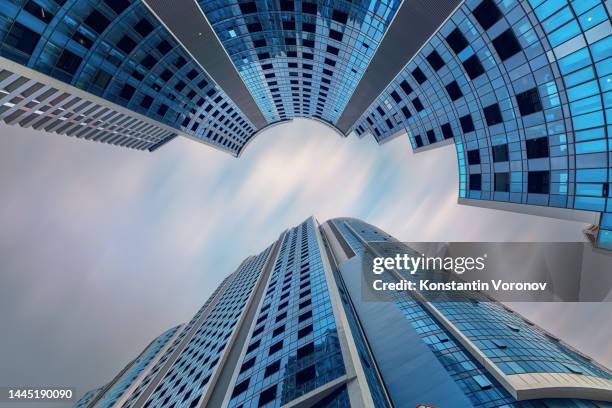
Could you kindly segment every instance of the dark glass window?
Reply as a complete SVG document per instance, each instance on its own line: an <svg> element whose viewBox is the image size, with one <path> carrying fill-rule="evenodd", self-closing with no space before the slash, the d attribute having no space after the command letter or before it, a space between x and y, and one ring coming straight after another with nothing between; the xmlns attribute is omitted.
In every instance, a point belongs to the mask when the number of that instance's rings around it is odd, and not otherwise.
<svg viewBox="0 0 612 408"><path fill-rule="evenodd" d="M516 98L517 102L521 115L528 115L542 110L542 107L540 99L537 88L533 88L518 94L517 93Z"/></svg>
<svg viewBox="0 0 612 408"><path fill-rule="evenodd" d="M248 14L255 13L257 12L257 8L255 3L253 2L248 2L246 3L241 3L240 5L240 9L242 14Z"/></svg>
<svg viewBox="0 0 612 408"><path fill-rule="evenodd" d="M240 373L242 373L253 367L255 365L256 357L253 357L242 364L240 371Z"/></svg>
<svg viewBox="0 0 612 408"><path fill-rule="evenodd" d="M303 385L315 379L316 374L316 370L314 365L312 365L296 373L296 386L298 387Z"/></svg>
<svg viewBox="0 0 612 408"><path fill-rule="evenodd" d="M258 340L257 341L249 345L249 348L248 346L246 354L250 353L258 348L261 342L262 341Z"/></svg>
<svg viewBox="0 0 612 408"><path fill-rule="evenodd" d="M333 10L332 17L333 20L338 22L342 24L346 24L348 20L348 15L345 13L338 10Z"/></svg>
<svg viewBox="0 0 612 408"><path fill-rule="evenodd" d="M417 97L411 101L417 112L419 112L423 110L424 108L419 98Z"/></svg>
<svg viewBox="0 0 612 408"><path fill-rule="evenodd" d="M397 103L401 102L401 98L397 92L396 91L392 91L391 94L391 96L396 103Z"/></svg>
<svg viewBox="0 0 612 408"><path fill-rule="evenodd" d="M157 63L157 59L150 54L148 54L142 59L141 63L145 68L150 69Z"/></svg>
<svg viewBox="0 0 612 408"><path fill-rule="evenodd" d="M449 123L448 123L441 125L442 136L443 134L444 139L450 139L454 137L452 130L452 129Z"/></svg>
<svg viewBox="0 0 612 408"><path fill-rule="evenodd" d="M426 58L428 62L435 71L437 71L442 68L445 64L443 60L439 54L436 50L433 50Z"/></svg>
<svg viewBox="0 0 612 408"><path fill-rule="evenodd" d="M298 339L300 339L304 337L313 332L313 327L312 325L308 325L303 328L299 330L298 331Z"/></svg>
<svg viewBox="0 0 612 408"><path fill-rule="evenodd" d="M100 69L101 70L98 70L94 78L93 83L95 85L103 89L105 89L111 78L110 74Z"/></svg>
<svg viewBox="0 0 612 408"><path fill-rule="evenodd" d="M432 144L436 142L436 139L435 134L433 130L428 130L426 133L429 143L430 144Z"/></svg>
<svg viewBox="0 0 612 408"><path fill-rule="evenodd" d="M465 60L462 64L470 79L474 79L483 74L484 73L484 69L480 61L476 55L474 55L469 58Z"/></svg>
<svg viewBox="0 0 612 408"><path fill-rule="evenodd" d="M459 29L460 28L456 28L446 37L446 41L453 51L457 54L468 46L468 41Z"/></svg>
<svg viewBox="0 0 612 408"><path fill-rule="evenodd" d="M283 346L283 341L281 340L282 341L277 342L270 346L269 351L269 355L271 355L281 350Z"/></svg>
<svg viewBox="0 0 612 408"><path fill-rule="evenodd" d="M281 325L273 330L272 336L275 337L283 333L285 329L285 325Z"/></svg>
<svg viewBox="0 0 612 408"><path fill-rule="evenodd" d="M496 124L502 123L503 120L499 106L496 102L495 104L483 108L483 112L488 126L492 126Z"/></svg>
<svg viewBox="0 0 612 408"><path fill-rule="evenodd" d="M167 41L162 39L156 47L159 52L163 55L164 55L169 52L172 48L171 44Z"/></svg>
<svg viewBox="0 0 612 408"><path fill-rule="evenodd" d="M411 73L412 75L419 84L423 84L427 79L426 77L420 68L416 67Z"/></svg>
<svg viewBox="0 0 612 408"><path fill-rule="evenodd" d="M475 130L473 122L470 114L469 114L460 118L460 122L462 129L463 133L468 133Z"/></svg>
<svg viewBox="0 0 612 408"><path fill-rule="evenodd" d="M479 191L481 190L482 178L481 174L470 174L469 185L469 189L472 190Z"/></svg>
<svg viewBox="0 0 612 408"><path fill-rule="evenodd" d="M152 105L153 99L151 96L147 95L145 95L140 104L143 108L147 109Z"/></svg>
<svg viewBox="0 0 612 408"><path fill-rule="evenodd" d="M407 95L409 95L413 90L409 84L408 84L405 80L400 83L400 86L402 89L406 94Z"/></svg>
<svg viewBox="0 0 612 408"><path fill-rule="evenodd" d="M377 106L376 109L379 114L379 115L384 116L385 114L385 113L381 106Z"/></svg>
<svg viewBox="0 0 612 408"><path fill-rule="evenodd" d="M302 2L302 10L304 13L316 15L317 13L317 5L316 3Z"/></svg>
<svg viewBox="0 0 612 408"><path fill-rule="evenodd" d="M415 140L417 147L422 147L423 145L423 143L421 135L416 135L415 138Z"/></svg>
<svg viewBox="0 0 612 408"><path fill-rule="evenodd" d="M410 112L406 106L403 106L401 109L402 112L406 119L408 119L412 116Z"/></svg>
<svg viewBox="0 0 612 408"><path fill-rule="evenodd" d="M501 145L494 146L492 147L492 151L493 161L496 162L505 162L509 160L509 153L508 146L507 144L503 144Z"/></svg>
<svg viewBox="0 0 612 408"><path fill-rule="evenodd" d="M343 34L342 33L332 29L330 29L329 36L331 38L337 41L341 42L343 38Z"/></svg>
<svg viewBox="0 0 612 408"><path fill-rule="evenodd" d="M153 26L147 19L143 18L134 26L134 29L143 37L145 37L152 32L154 28Z"/></svg>
<svg viewBox="0 0 612 408"><path fill-rule="evenodd" d="M265 39L258 39L253 41L255 49L256 48L264 47L268 44L267 43Z"/></svg>
<svg viewBox="0 0 612 408"><path fill-rule="evenodd" d="M462 92L456 81L452 81L447 85L445 87L448 94L452 101L456 101L457 100L463 96Z"/></svg>
<svg viewBox="0 0 612 408"><path fill-rule="evenodd" d="M293 21L283 21L282 24L283 30L295 30L295 22Z"/></svg>
<svg viewBox="0 0 612 408"><path fill-rule="evenodd" d="M545 194L549 194L549 185L550 175L549 171L533 171L528 173L528 193Z"/></svg>
<svg viewBox="0 0 612 408"><path fill-rule="evenodd" d="M279 361L275 361L275 362L267 366L265 370L264 377L264 378L269 376L279 371L280 367L280 359Z"/></svg>
<svg viewBox="0 0 612 408"><path fill-rule="evenodd" d="M81 63L82 59L81 57L65 49L64 49L57 62L56 66L60 69L66 72L71 74L75 74L79 67Z"/></svg>
<svg viewBox="0 0 612 408"><path fill-rule="evenodd" d="M111 21L102 14L96 10L93 10L89 15L83 22L87 25L99 34L100 34L107 28Z"/></svg>
<svg viewBox="0 0 612 408"><path fill-rule="evenodd" d="M262 27L260 23L258 22L254 23L247 24L247 30L251 33L260 32L262 31ZM295 39L294 41L294 46L295 44Z"/></svg>
<svg viewBox="0 0 612 408"><path fill-rule="evenodd" d="M53 19L54 15L44 8L39 5L34 1L30 0L25 4L24 9L32 15L45 23L49 23Z"/></svg>
<svg viewBox="0 0 612 408"><path fill-rule="evenodd" d="M129 1L125 0L104 0L105 3L114 11L118 14L121 14L130 5Z"/></svg>
<svg viewBox="0 0 612 408"><path fill-rule="evenodd" d="M327 52L332 54L334 55L338 55L339 53L339 49L330 45L328 45L326 49Z"/></svg>
<svg viewBox="0 0 612 408"><path fill-rule="evenodd" d="M12 47L29 55L31 55L36 45L40 39L40 35L21 24L16 21L12 26L5 40L5 44L12 46Z"/></svg>
<svg viewBox="0 0 612 408"><path fill-rule="evenodd" d="M469 165L476 165L481 163L479 149L474 149L476 150L471 150L467 152L468 162Z"/></svg>
<svg viewBox="0 0 612 408"><path fill-rule="evenodd" d="M305 345L297 349L297 358L298 360L306 357L314 353L314 343L309 343Z"/></svg>
<svg viewBox="0 0 612 408"><path fill-rule="evenodd" d="M512 29L508 29L491 41L498 54L503 62L504 61L509 58L516 54L522 50L522 48Z"/></svg>
<svg viewBox="0 0 612 408"><path fill-rule="evenodd" d="M72 39L88 49L93 45L93 41L89 38L78 31L77 31L73 34Z"/></svg>
<svg viewBox="0 0 612 408"><path fill-rule="evenodd" d="M277 385L273 385L273 386L266 389L266 390L262 391L259 397L258 404L259 407L263 406L275 400L276 399Z"/></svg>
<svg viewBox="0 0 612 408"><path fill-rule="evenodd" d="M126 35L124 35L117 43L117 47L125 53L128 54L133 50L136 45L136 42Z"/></svg>
<svg viewBox="0 0 612 408"><path fill-rule="evenodd" d="M502 18L502 14L499 9L496 5L493 0L484 0L475 8L472 13L478 22L484 30L488 30L491 27L498 21Z"/></svg>
<svg viewBox="0 0 612 408"><path fill-rule="evenodd" d="M549 157L549 152L548 137L543 137L532 139L527 140L526 143L527 158L529 159Z"/></svg>
<svg viewBox="0 0 612 408"><path fill-rule="evenodd" d="M294 1L292 0L281 0L280 4L281 8L281 11L285 11L290 12L294 11Z"/></svg>
<svg viewBox="0 0 612 408"><path fill-rule="evenodd" d="M232 393L232 398L233 398L239 395L247 390L249 385L250 379L251 378L247 378L247 379L236 385Z"/></svg>
<svg viewBox="0 0 612 408"><path fill-rule="evenodd" d="M509 192L510 184L510 173L504 172L502 173L495 173L494 184L494 190L498 192Z"/></svg>

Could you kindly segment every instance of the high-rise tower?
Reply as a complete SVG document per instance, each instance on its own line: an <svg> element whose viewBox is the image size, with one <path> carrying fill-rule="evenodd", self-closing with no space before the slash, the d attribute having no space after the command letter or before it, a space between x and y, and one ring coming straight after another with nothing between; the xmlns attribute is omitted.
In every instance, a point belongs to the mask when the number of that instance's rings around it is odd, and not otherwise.
<svg viewBox="0 0 612 408"><path fill-rule="evenodd" d="M458 203L588 222L598 247L612 249L612 145L609 128L612 123L610 88L612 83L610 1L528 0L417 0L327 1L317 0L7 0L0 3L0 120L8 123L153 152L180 134L238 156L259 131L299 116L322 121L340 134L373 135L379 144L406 134L415 152L455 143L459 170Z"/></svg>
<svg viewBox="0 0 612 408"><path fill-rule="evenodd" d="M79 407L383 407L414 407L420 404L442 407L605 407L612 398L612 373L498 302L479 300L479 293L465 293L466 301L421 301L410 292L397 292L390 301L365 301L362 295L362 263L367 251L381 251L375 243L388 242L403 245L381 230L359 220L348 218L333 219L319 226L313 217L282 233L278 240L259 255L247 258L219 287L189 323L169 330L154 341L106 386L88 393L78 403Z"/></svg>

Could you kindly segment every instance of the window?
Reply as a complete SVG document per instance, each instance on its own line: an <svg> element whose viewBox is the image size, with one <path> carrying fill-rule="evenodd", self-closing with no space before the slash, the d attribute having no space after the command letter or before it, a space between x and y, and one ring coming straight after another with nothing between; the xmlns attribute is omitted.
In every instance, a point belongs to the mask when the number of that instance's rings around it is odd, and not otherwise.
<svg viewBox="0 0 612 408"><path fill-rule="evenodd" d="M495 104L483 108L483 112L488 126L492 126L496 124L502 123L503 120L499 106L496 102Z"/></svg>
<svg viewBox="0 0 612 408"><path fill-rule="evenodd" d="M281 0L280 4L281 6L281 11L285 11L290 12L294 11L294 1L292 0Z"/></svg>
<svg viewBox="0 0 612 408"><path fill-rule="evenodd" d="M154 28L150 22L144 18L143 17L134 27L134 28L142 37L146 37L148 34L152 32Z"/></svg>
<svg viewBox="0 0 612 408"><path fill-rule="evenodd" d="M426 58L428 62L435 71L437 71L442 68L445 64L443 60L439 54L436 50L433 50Z"/></svg>
<svg viewBox="0 0 612 408"><path fill-rule="evenodd" d="M21 24L16 21L12 26L5 40L6 44L16 49L29 55L31 55L36 45L40 39L40 35Z"/></svg>
<svg viewBox="0 0 612 408"><path fill-rule="evenodd" d="M508 146L507 144L503 144L501 145L494 146L492 147L492 151L493 161L496 162L505 162L509 160L509 155Z"/></svg>
<svg viewBox="0 0 612 408"><path fill-rule="evenodd" d="M342 33L332 29L328 30L331 32L329 34L330 38L331 38L337 41L341 42L343 38L343 34Z"/></svg>
<svg viewBox="0 0 612 408"><path fill-rule="evenodd" d="M452 131L452 129L449 123L448 123L441 125L442 136L443 134L444 139L450 139L454 137L454 135Z"/></svg>
<svg viewBox="0 0 612 408"><path fill-rule="evenodd" d="M117 47L125 53L128 54L133 50L136 45L136 42L126 35L124 35L117 43Z"/></svg>
<svg viewBox="0 0 612 408"><path fill-rule="evenodd" d="M479 387L483 390L492 388L492 384L485 376L481 375L476 375L472 377Z"/></svg>
<svg viewBox="0 0 612 408"><path fill-rule="evenodd" d="M264 378L269 376L279 371L280 369L280 360L278 360L271 364L266 367L264 374Z"/></svg>
<svg viewBox="0 0 612 408"><path fill-rule="evenodd" d="M251 33L260 32L262 31L262 27L260 23L258 22L254 23L247 24L247 30ZM292 45L295 45L295 41L294 39L294 44Z"/></svg>
<svg viewBox="0 0 612 408"><path fill-rule="evenodd" d="M253 367L255 363L256 359L256 357L254 357L242 364L240 371L240 373L242 373Z"/></svg>
<svg viewBox="0 0 612 408"><path fill-rule="evenodd" d="M549 157L548 138L547 136L528 140L527 139L526 144L527 158L529 159Z"/></svg>
<svg viewBox="0 0 612 408"><path fill-rule="evenodd" d="M130 3L126 0L104 0L104 1L115 13L120 14L128 7L129 7Z"/></svg>
<svg viewBox="0 0 612 408"><path fill-rule="evenodd" d="M172 46L166 40L162 40L156 47L160 53L164 55L169 52L172 48Z"/></svg>
<svg viewBox="0 0 612 408"><path fill-rule="evenodd" d="M143 108L147 109L152 105L153 99L151 96L147 95L145 95L140 104Z"/></svg>
<svg viewBox="0 0 612 408"><path fill-rule="evenodd" d="M81 63L82 59L81 57L65 49L64 49L57 62L56 66L60 69L70 74L75 74L79 67Z"/></svg>
<svg viewBox="0 0 612 408"><path fill-rule="evenodd" d="M481 163L479 149L474 149L476 150L471 150L467 152L468 159L468 163L471 165L476 165Z"/></svg>
<svg viewBox="0 0 612 408"><path fill-rule="evenodd" d="M453 51L457 54L468 46L468 41L459 29L460 28L456 28L446 37L446 41Z"/></svg>
<svg viewBox="0 0 612 408"><path fill-rule="evenodd" d="M272 387L265 389L267 390L262 391L259 397L258 404L259 407L263 406L275 400L276 398L277 385L273 385Z"/></svg>
<svg viewBox="0 0 612 408"><path fill-rule="evenodd" d="M391 96L396 103L397 103L401 102L401 98L397 92L396 91L392 91L391 94Z"/></svg>
<svg viewBox="0 0 612 408"><path fill-rule="evenodd" d="M403 106L401 109L401 110L403 114L406 119L409 119L412 115L406 106Z"/></svg>
<svg viewBox="0 0 612 408"><path fill-rule="evenodd" d="M501 60L504 61L516 54L522 50L522 48L519 42L511 28L510 28L491 41L498 54Z"/></svg>
<svg viewBox="0 0 612 408"><path fill-rule="evenodd" d="M339 49L330 45L328 45L326 49L327 52L337 56L339 53Z"/></svg>
<svg viewBox="0 0 612 408"><path fill-rule="evenodd" d="M255 13L257 12L257 8L255 3L253 2L249 2L247 3L241 3L240 5L240 9L242 14L248 14Z"/></svg>
<svg viewBox="0 0 612 408"><path fill-rule="evenodd" d="M400 83L400 86L406 95L409 95L413 90L409 84L408 84L405 80Z"/></svg>
<svg viewBox="0 0 612 408"><path fill-rule="evenodd" d="M147 54L141 61L141 65L150 70L157 63L157 59L150 54Z"/></svg>
<svg viewBox="0 0 612 408"><path fill-rule="evenodd" d="M475 130L473 122L470 114L469 114L460 118L460 122L462 129L463 133L468 133Z"/></svg>
<svg viewBox="0 0 612 408"><path fill-rule="evenodd" d="M110 23L109 19L108 19L102 14L96 10L93 10L89 15L83 22L99 34L103 33L103 31L107 28Z"/></svg>
<svg viewBox="0 0 612 408"><path fill-rule="evenodd" d="M282 340L281 341L274 343L269 349L269 353L267 354L271 355L279 351L283 348L283 342Z"/></svg>
<svg viewBox="0 0 612 408"><path fill-rule="evenodd" d="M549 183L550 175L549 171L532 171L528 173L528 193L543 194L549 194Z"/></svg>
<svg viewBox="0 0 612 408"><path fill-rule="evenodd" d="M248 354L257 349L262 341L258 340L257 341L249 345L246 352Z"/></svg>
<svg viewBox="0 0 612 408"><path fill-rule="evenodd" d="M232 398L233 398L239 395L247 390L249 385L250 379L251 378L247 378L247 379L236 385L232 393Z"/></svg>
<svg viewBox="0 0 612 408"><path fill-rule="evenodd" d="M422 147L423 145L422 137L420 135L416 135L415 138L415 142L417 146L418 147Z"/></svg>
<svg viewBox="0 0 612 408"><path fill-rule="evenodd" d="M333 20L338 22L342 24L346 24L348 20L348 14L345 13L337 10L333 10L332 17Z"/></svg>
<svg viewBox="0 0 612 408"><path fill-rule="evenodd" d="M449 96L452 101L456 101L457 100L463 96L462 92L458 85L456 81L452 81L447 85L445 87L447 92Z"/></svg>
<svg viewBox="0 0 612 408"><path fill-rule="evenodd" d="M308 311L304 313L300 315L299 314L298 321L299 323L303 322L311 318L312 316L312 311Z"/></svg>
<svg viewBox="0 0 612 408"><path fill-rule="evenodd" d="M484 73L484 69L480 61L476 55L474 55L469 58L465 60L462 64L470 79L472 80L476 78Z"/></svg>
<svg viewBox="0 0 612 408"><path fill-rule="evenodd" d="M297 358L298 360L306 357L314 353L314 343L309 343L297 349Z"/></svg>
<svg viewBox="0 0 612 408"><path fill-rule="evenodd" d="M430 144L432 144L436 142L436 139L435 134L433 130L428 130L426 133L429 143Z"/></svg>
<svg viewBox="0 0 612 408"><path fill-rule="evenodd" d="M135 91L135 88L132 86L128 84L124 84L124 85L119 95L120 96L124 99L128 100L129 101L133 95Z"/></svg>
<svg viewBox="0 0 612 408"><path fill-rule="evenodd" d="M417 97L411 101L413 105L417 112L419 112L423 110L424 108L419 98Z"/></svg>
<svg viewBox="0 0 612 408"><path fill-rule="evenodd" d="M305 13L315 15L317 14L317 4L315 3L302 2L302 11Z"/></svg>
<svg viewBox="0 0 612 408"><path fill-rule="evenodd" d="M494 190L498 192L509 192L510 182L510 175L507 171L502 173L495 173L494 184Z"/></svg>
<svg viewBox="0 0 612 408"><path fill-rule="evenodd" d="M298 331L298 339L300 339L304 337L313 332L313 327L312 325L308 325L303 328L299 330Z"/></svg>
<svg viewBox="0 0 612 408"><path fill-rule="evenodd" d="M540 99L537 88L533 88L516 95L516 98L519 109L519 111L523 116L531 114L542 110L542 107Z"/></svg>
<svg viewBox="0 0 612 408"><path fill-rule="evenodd" d="M275 337L283 333L285 329L285 325L281 325L273 330L272 337Z"/></svg>
<svg viewBox="0 0 612 408"><path fill-rule="evenodd" d="M502 14L499 9L495 4L493 0L484 0L475 8L472 13L478 22L484 30L488 30L491 27L498 21L502 18Z"/></svg>
<svg viewBox="0 0 612 408"><path fill-rule="evenodd" d="M315 365L312 365L296 373L296 387L299 387L315 379L316 375L316 372Z"/></svg>
<svg viewBox="0 0 612 408"><path fill-rule="evenodd" d="M276 317L275 321L277 322L279 322L281 321L287 317L287 312L284 312L280 314Z"/></svg>
<svg viewBox="0 0 612 408"><path fill-rule="evenodd" d="M420 85L424 83L427 79L426 77L420 68L416 67L411 73L414 78L419 84Z"/></svg>
<svg viewBox="0 0 612 408"><path fill-rule="evenodd" d="M482 179L481 174L472 174L470 175L469 184L469 189L471 190L480 191L481 189L481 181Z"/></svg>

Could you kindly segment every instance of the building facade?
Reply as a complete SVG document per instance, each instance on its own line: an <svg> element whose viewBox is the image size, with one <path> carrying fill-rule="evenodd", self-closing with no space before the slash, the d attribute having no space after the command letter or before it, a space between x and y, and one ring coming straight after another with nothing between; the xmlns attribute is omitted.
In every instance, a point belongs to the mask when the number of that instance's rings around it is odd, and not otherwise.
<svg viewBox="0 0 612 408"><path fill-rule="evenodd" d="M393 0L352 1L276 0L199 0L175 2L160 0L6 0L0 5L0 120L8 123L152 152L181 134L239 157L252 138L268 127L300 116L321 121L342 135L372 135L379 144L406 133L416 153L448 144L455 144L459 170L458 203L582 221L596 225L593 236L599 248L612 249L612 154L610 101L612 32L609 1L599 0L443 0L416 2Z"/></svg>
<svg viewBox="0 0 612 408"><path fill-rule="evenodd" d="M424 301L412 292L397 292L387 301L366 301L362 295L362 264L368 252L383 256L397 246L405 246L378 228L356 219L337 218L320 225L312 216L299 225L284 231L276 241L260 254L246 258L235 272L228 276L189 323L169 330L155 340L107 385L86 394L75 406L84 407L413 407L420 405L439 407L553 407L592 408L612 406L612 373L506 307L477 292L462 293L465 299ZM380 248L381 242L393 245Z"/></svg>

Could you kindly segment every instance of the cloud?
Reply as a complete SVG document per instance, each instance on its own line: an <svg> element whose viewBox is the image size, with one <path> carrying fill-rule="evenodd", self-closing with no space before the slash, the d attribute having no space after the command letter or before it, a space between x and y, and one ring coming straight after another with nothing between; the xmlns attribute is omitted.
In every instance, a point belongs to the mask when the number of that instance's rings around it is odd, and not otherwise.
<svg viewBox="0 0 612 408"><path fill-rule="evenodd" d="M0 357L6 369L0 370L0 384L31 385L73 385L84 391L108 381L156 335L179 322L188 320L217 286L245 257L265 249L284 230L314 214L321 222L336 215L363 218L403 240L534 240L581 239L581 224L456 205L457 171L453 146L413 155L405 136L379 147L370 139L342 138L321 123L299 120L273 128L253 140L239 160L193 141L180 138L152 154L0 125L0 309L11 311L2 315L3 348ZM585 334L576 338L576 345L603 344ZM604 315L596 324L609 338L612 330ZM611 359L609 350L602 350L593 357ZM558 327L562 334L577 329L569 324ZM574 316L580 320L580 308L576 307Z"/></svg>

